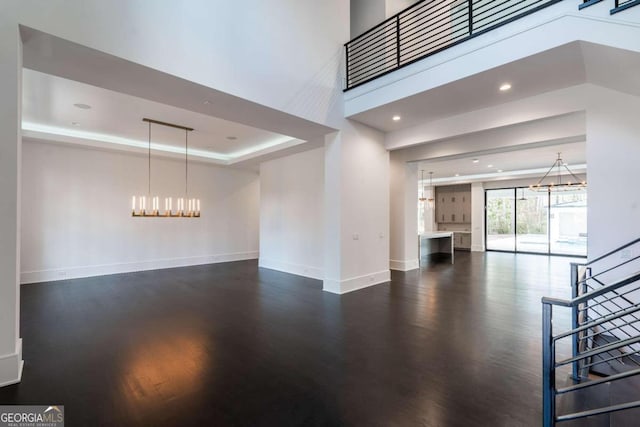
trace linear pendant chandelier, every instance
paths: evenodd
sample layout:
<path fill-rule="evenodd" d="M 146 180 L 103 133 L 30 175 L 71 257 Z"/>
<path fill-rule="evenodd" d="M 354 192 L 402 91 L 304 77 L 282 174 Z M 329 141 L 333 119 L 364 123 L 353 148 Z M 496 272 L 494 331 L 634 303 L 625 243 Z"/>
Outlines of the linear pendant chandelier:
<path fill-rule="evenodd" d="M 188 187 L 188 133 L 195 129 L 155 120 L 143 117 L 143 121 L 148 123 L 148 192 L 147 196 L 132 196 L 131 208 L 133 217 L 162 217 L 169 218 L 173 217 L 192 218 L 200 218 L 200 199 L 194 198 L 189 198 Z M 185 130 L 185 192 L 184 197 L 177 198 L 175 211 L 173 204 L 173 198 L 169 197 L 164 197 L 164 210 L 160 211 L 160 200 L 158 196 L 152 196 L 151 189 L 151 129 L 153 124 Z"/>

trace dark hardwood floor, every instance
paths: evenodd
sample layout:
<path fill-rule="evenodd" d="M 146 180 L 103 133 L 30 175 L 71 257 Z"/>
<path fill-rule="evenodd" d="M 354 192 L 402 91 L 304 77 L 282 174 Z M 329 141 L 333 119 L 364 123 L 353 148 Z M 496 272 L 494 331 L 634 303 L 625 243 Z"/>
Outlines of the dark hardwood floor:
<path fill-rule="evenodd" d="M 0 389 L 0 404 L 64 404 L 68 426 L 229 426 L 341 426 L 539 426 L 541 422 L 541 295 L 569 298 L 569 259 L 529 255 L 459 252 L 454 265 L 434 257 L 419 271 L 392 274 L 392 282 L 340 296 L 322 292 L 322 282 L 263 269 L 251 261 L 126 274 L 22 286 L 22 331 L 25 366 L 22 384 Z M 557 314 L 556 325 L 569 325 L 569 314 Z"/>

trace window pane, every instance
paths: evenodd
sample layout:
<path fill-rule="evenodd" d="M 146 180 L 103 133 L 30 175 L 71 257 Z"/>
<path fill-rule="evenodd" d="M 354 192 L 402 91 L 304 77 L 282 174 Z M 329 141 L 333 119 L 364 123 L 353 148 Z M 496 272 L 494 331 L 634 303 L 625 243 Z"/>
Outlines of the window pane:
<path fill-rule="evenodd" d="M 556 254 L 579 255 L 586 256 L 587 252 L 587 194 L 585 189 L 578 191 L 551 193 L 550 221 L 550 232 L 551 252 Z"/>
<path fill-rule="evenodd" d="M 548 192 L 538 192 L 523 188 L 517 190 L 517 216 L 516 220 L 517 240 L 517 251 L 522 252 L 548 253 L 549 249 L 548 232 Z"/>
<path fill-rule="evenodd" d="M 487 249 L 513 251 L 515 250 L 514 210 L 515 210 L 514 197 L 514 189 L 502 189 L 500 190 L 487 190 L 486 195 L 487 240 L 486 245 Z"/>

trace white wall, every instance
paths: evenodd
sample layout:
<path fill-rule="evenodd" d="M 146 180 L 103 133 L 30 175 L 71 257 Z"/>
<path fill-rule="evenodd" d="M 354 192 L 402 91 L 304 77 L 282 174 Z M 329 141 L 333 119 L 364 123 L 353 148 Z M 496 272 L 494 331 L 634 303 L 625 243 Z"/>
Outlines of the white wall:
<path fill-rule="evenodd" d="M 225 1 L 195 0 L 180 2 L 169 0 L 154 0 L 151 8 L 147 0 L 53 0 L 44 2 L 37 0 L 4 0 L 0 5 L 0 21 L 9 25 L 21 24 L 64 39 L 210 87 L 318 122 L 323 123 L 339 118 L 332 103 L 340 97 L 342 45 L 349 37 L 349 3 L 341 0 L 311 1 L 270 0 L 248 0 L 241 3 Z"/>
<path fill-rule="evenodd" d="M 640 237 L 640 192 L 637 187 L 637 170 L 640 157 L 640 123 L 637 112 L 640 111 L 640 98 L 603 88 L 594 87 L 590 105 L 587 111 L 587 149 L 588 173 L 588 257 L 593 259 L 630 241 Z"/>
<path fill-rule="evenodd" d="M 324 289 L 329 292 L 343 293 L 388 281 L 390 276 L 389 265 L 389 184 L 390 178 L 389 153 L 384 146 L 384 136 L 380 132 L 353 121 L 345 121 L 341 127 L 341 131 L 326 137 L 325 150 L 325 270 Z"/>
<path fill-rule="evenodd" d="M 350 0 L 350 38 L 354 38 L 385 20 L 385 0 Z"/>
<path fill-rule="evenodd" d="M 260 169 L 260 266 L 318 279 L 324 279 L 323 237 L 324 232 L 324 148 L 320 148 L 262 163 Z"/>
<path fill-rule="evenodd" d="M 407 271 L 418 268 L 419 264 L 418 243 L 417 207 L 418 189 L 418 178 L 417 163 L 407 163 L 402 152 L 391 152 L 390 158 L 390 268 L 394 270 Z"/>
<path fill-rule="evenodd" d="M 389 17 L 405 9 L 418 1 L 419 0 L 385 0 L 385 9 L 386 17 Z"/>
<path fill-rule="evenodd" d="M 2 26 L 2 6 L 0 3 L 0 95 L 0 159 L 0 339 L 0 386 L 14 383 L 20 381 L 22 369 L 21 340 L 19 336 L 19 305 L 20 293 L 18 282 L 20 259 L 20 243 L 19 239 L 20 221 L 20 176 L 21 156 L 20 131 L 22 91 L 21 78 L 22 63 L 21 44 L 17 27 Z"/>
<path fill-rule="evenodd" d="M 217 167 L 202 163 L 189 162 L 189 194 L 201 199 L 202 217 L 198 219 L 176 218 L 131 218 L 131 196 L 147 194 L 147 156 L 49 143 L 24 141 L 23 146 L 23 168 L 21 279 L 24 283 L 189 265 L 258 258 L 259 179 L 257 173 Z M 152 155 L 152 193 L 161 197 L 178 197 L 184 195 L 184 161 L 156 157 Z"/>

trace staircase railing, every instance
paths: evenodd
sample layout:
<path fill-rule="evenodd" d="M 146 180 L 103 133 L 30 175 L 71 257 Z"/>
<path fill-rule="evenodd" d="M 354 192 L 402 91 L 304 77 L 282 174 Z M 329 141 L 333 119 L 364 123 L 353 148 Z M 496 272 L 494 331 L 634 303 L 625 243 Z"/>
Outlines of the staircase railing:
<path fill-rule="evenodd" d="M 571 263 L 572 300 L 565 300 L 546 297 L 542 299 L 543 317 L 543 426 L 552 426 L 560 422 L 640 407 L 640 400 L 561 415 L 556 414 L 556 398 L 562 395 L 631 377 L 640 374 L 640 360 L 637 356 L 640 352 L 640 268 L 633 263 L 640 259 L 640 250 L 633 256 L 635 246 L 640 247 L 639 238 L 586 263 Z M 554 307 L 571 308 L 571 330 L 554 334 L 552 322 Z M 556 388 L 556 376 L 568 365 L 572 366 L 571 375 L 576 384 L 562 388 Z M 556 360 L 556 345 L 562 340 L 571 340 L 572 356 L 561 360 Z M 622 368 L 610 371 L 611 375 L 599 380 L 589 380 L 589 372 L 604 365 Z M 622 274 L 628 271 L 635 271 L 630 274 Z M 615 262 L 622 257 L 623 262 Z"/>

